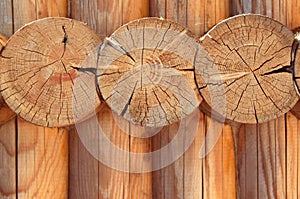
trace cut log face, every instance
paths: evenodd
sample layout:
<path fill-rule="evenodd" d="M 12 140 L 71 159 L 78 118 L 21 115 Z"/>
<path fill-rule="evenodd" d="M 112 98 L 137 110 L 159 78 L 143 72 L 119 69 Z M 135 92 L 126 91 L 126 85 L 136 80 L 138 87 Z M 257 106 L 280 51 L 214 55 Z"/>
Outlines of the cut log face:
<path fill-rule="evenodd" d="M 84 24 L 75 20 L 64 18 L 48 18 L 36 21 L 25 26 L 16 32 L 9 40 L 6 46 L 1 52 L 0 73 L 0 87 L 3 96 L 7 104 L 24 119 L 38 125 L 53 127 L 59 127 L 73 124 L 75 120 L 85 116 L 101 103 L 97 98 L 93 99 L 94 104 L 87 104 L 86 98 L 91 98 L 91 96 L 87 96 L 84 86 L 78 86 L 74 89 L 77 80 L 82 79 L 89 80 L 95 84 L 95 78 L 94 74 L 82 73 L 74 68 L 81 68 L 85 63 L 90 63 L 88 55 L 92 53 L 94 49 L 97 49 L 101 42 L 96 33 Z M 81 111 L 77 111 L 78 106 Z"/>
<path fill-rule="evenodd" d="M 274 119 L 287 112 L 295 105 L 298 99 L 290 68 L 290 57 L 294 34 L 288 28 L 276 21 L 267 17 L 259 15 L 248 14 L 233 17 L 221 22 L 201 38 L 201 46 L 195 59 L 196 79 L 199 90 L 206 102 L 211 106 L 213 110 L 226 117 L 227 119 L 243 123 L 261 123 L 269 120 Z"/>
<path fill-rule="evenodd" d="M 167 125 L 176 121 L 180 120 L 188 115 L 197 108 L 201 100 L 197 94 L 196 85 L 194 79 L 194 69 L 193 62 L 197 47 L 197 41 L 192 33 L 185 28 L 174 22 L 157 18 L 145 18 L 128 23 L 114 32 L 111 37 L 106 39 L 100 49 L 97 75 L 101 93 L 104 99 L 114 112 L 135 124 L 151 127 L 157 127 Z"/>

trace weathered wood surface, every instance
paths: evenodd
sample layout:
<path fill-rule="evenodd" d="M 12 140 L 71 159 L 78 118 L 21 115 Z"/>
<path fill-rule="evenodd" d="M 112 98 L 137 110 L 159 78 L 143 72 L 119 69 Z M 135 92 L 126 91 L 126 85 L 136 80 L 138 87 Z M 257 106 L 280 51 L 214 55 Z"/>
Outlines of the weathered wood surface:
<path fill-rule="evenodd" d="M 97 34 L 86 25 L 76 20 L 61 18 L 47 18 L 30 23 L 18 31 L 10 38 L 5 47 L 1 52 L 2 57 L 0 65 L 0 87 L 3 97 L 6 102 L 16 113 L 27 121 L 37 125 L 52 127 L 71 126 L 75 121 L 84 118 L 98 107 L 100 103 L 97 94 L 90 100 L 86 90 L 93 80 L 94 74 L 81 73 L 75 69 L 83 68 L 92 52 L 96 50 L 101 41 Z M 89 105 L 94 103 L 94 107 Z"/>
<path fill-rule="evenodd" d="M 245 136 L 237 136 L 236 142 L 240 143 L 244 146 L 252 146 L 252 152 L 247 151 L 245 147 L 239 148 L 236 155 L 238 160 L 246 163 L 241 165 L 237 169 L 237 186 L 240 186 L 238 197 L 241 198 L 296 198 L 300 196 L 295 196 L 295 189 L 290 188 L 295 186 L 295 181 L 299 180 L 297 176 L 291 177 L 290 173 L 294 171 L 297 166 L 291 162 L 297 161 L 298 157 L 297 152 L 298 144 L 291 137 L 295 135 L 289 126 L 291 119 L 296 120 L 288 113 L 275 120 L 255 126 L 255 133 L 245 125 L 242 126 L 243 131 L 240 131 L 240 133 L 244 132 Z M 231 5 L 231 14 L 252 13 L 263 14 L 273 18 L 293 29 L 299 26 L 299 15 L 294 15 L 300 2 L 298 0 L 270 1 L 260 0 L 244 1 L 232 0 Z M 243 161 L 254 152 L 252 156 L 256 158 L 247 163 Z M 297 126 L 293 120 L 291 127 Z M 251 168 L 255 170 L 250 171 L 246 168 Z M 255 134 L 255 136 L 250 137 L 248 136 Z"/>
<path fill-rule="evenodd" d="M 127 155 L 124 159 L 116 158 L 115 161 L 120 160 L 120 168 L 116 170 L 97 160 L 99 154 L 104 152 L 112 155 L 116 150 L 110 151 L 104 148 L 100 148 L 101 144 L 98 145 L 87 138 L 82 137 L 79 130 L 74 129 L 70 135 L 70 143 L 69 147 L 70 153 L 70 173 L 69 196 L 71 198 L 152 198 L 152 177 L 151 173 L 141 173 L 143 174 L 128 173 L 135 168 L 137 163 Z M 123 24 L 128 22 L 145 16 L 149 16 L 149 0 L 136 1 L 132 0 L 106 0 L 98 1 L 94 0 L 86 1 L 70 0 L 70 16 L 76 19 L 84 21 L 96 30 L 101 37 L 107 37 Z M 78 125 L 84 126 L 88 129 L 98 130 L 97 124 L 101 127 L 103 132 L 107 135 L 115 147 L 118 147 L 127 152 L 132 152 L 147 153 L 151 144 L 151 139 L 145 139 L 137 138 L 131 135 L 139 135 L 143 129 L 136 128 L 125 120 L 115 116 L 113 114 L 106 104 L 101 109 L 97 115 L 98 121 L 96 125 L 89 120 Z M 151 160 L 145 160 L 144 164 L 148 167 L 151 167 Z M 99 134 L 92 134 L 93 139 L 98 140 Z M 86 145 L 94 149 L 93 153 L 87 150 Z"/>
<path fill-rule="evenodd" d="M 0 191 L 1 198 L 68 198 L 68 145 L 67 132 L 63 129 L 51 129 L 38 127 L 18 119 L 13 119 L 1 126 L 0 136 L 0 140 L 5 140 L 1 146 L 1 162 L 6 163 L 1 166 Z M 50 13 L 53 16 L 66 16 L 67 7 L 66 5 L 67 1 L 55 0 L 44 1 L 44 0 L 33 1 L 29 0 L 16 1 L 10 0 L 5 0 L 0 3 L 1 27 L 0 32 L 9 37 L 19 28 L 28 23 L 39 18 L 49 16 Z M 1 177 L 3 172 L 5 173 L 5 178 Z M 47 2 L 47 8 L 43 5 Z"/>
<path fill-rule="evenodd" d="M 289 111 L 295 105 L 299 98 L 295 89 L 293 81 L 292 74 L 283 70 L 290 65 L 290 54 L 294 37 L 293 32 L 286 27 L 274 20 L 264 16 L 254 15 L 239 15 L 228 19 L 217 25 L 201 38 L 201 48 L 198 52 L 195 63 L 197 81 L 199 90 L 206 101 L 214 110 L 228 119 L 234 121 L 242 123 L 261 123 L 275 119 Z"/>
<path fill-rule="evenodd" d="M 84 147 L 74 129 L 70 132 L 70 165 L 69 198 L 128 198 L 132 197 L 147 198 L 211 198 L 223 194 L 223 198 L 284 198 L 295 198 L 300 197 L 299 193 L 300 184 L 299 160 L 300 149 L 299 138 L 299 120 L 289 113 L 265 124 L 255 125 L 243 125 L 232 129 L 227 125 L 223 127 L 222 139 L 205 159 L 199 159 L 199 152 L 203 143 L 207 122 L 212 120 L 202 112 L 199 119 L 199 126 L 195 140 L 184 156 L 171 165 L 160 170 L 145 174 L 132 174 L 114 170 L 98 162 Z M 103 37 L 109 35 L 121 25 L 142 15 L 149 16 L 147 6 L 151 5 L 151 15 L 173 19 L 187 27 L 200 37 L 219 21 L 231 15 L 253 12 L 267 15 L 293 28 L 299 27 L 299 0 L 255 0 L 205 1 L 191 0 L 175 1 L 161 0 L 145 1 L 140 4 L 133 0 L 123 1 L 102 1 L 91 0 L 87 1 L 69 0 L 71 17 L 87 22 Z M 37 147 L 31 150 L 25 147 L 29 152 L 20 155 L 22 162 L 16 162 L 16 139 L 24 141 L 23 146 L 32 146 L 29 137 L 39 138 L 37 143 L 44 143 L 40 137 L 48 137 L 42 132 L 33 136 L 28 129 L 34 131 L 52 131 L 52 130 L 18 122 L 13 119 L 0 126 L 0 174 L 0 198 L 16 198 L 17 183 L 26 188 L 26 176 L 32 176 L 34 165 L 32 154 L 42 154 L 41 144 L 33 144 Z M 115 131 L 110 138 L 118 146 L 125 149 L 143 152 L 159 148 L 169 142 L 174 136 L 178 127 L 177 123 L 169 127 L 165 127 L 154 137 L 147 141 L 127 136 L 120 136 L 120 132 L 131 126 L 126 121 L 119 119 L 115 120 L 109 108 L 105 107 L 98 115 L 100 122 L 106 125 L 107 132 Z M 39 16 L 36 12 L 34 1 L 21 1 L 3 0 L 0 4 L 0 32 L 9 37 L 15 30 Z M 47 175 L 41 177 L 43 171 L 37 173 L 38 179 L 19 196 L 29 196 L 36 191 L 38 186 L 41 190 L 38 194 L 47 189 L 51 190 L 59 184 L 54 180 L 46 187 L 48 180 L 56 177 L 49 177 L 48 170 L 54 176 L 65 176 L 66 172 L 56 173 L 48 167 L 49 162 L 41 167 L 47 170 Z M 66 6 L 53 6 L 67 1 L 46 1 L 39 0 L 41 12 L 40 16 L 47 16 L 54 13 L 63 16 L 68 10 Z M 50 141 L 57 135 L 57 146 L 67 146 L 65 137 L 58 136 L 57 130 L 53 130 Z M 235 132 L 237 153 L 233 155 L 233 149 L 232 131 Z M 64 183 L 68 183 L 67 177 L 59 181 L 61 186 L 67 191 Z M 21 168 L 22 176 L 17 178 L 16 166 Z M 237 162 L 236 167 L 238 171 L 235 175 L 235 164 L 233 160 L 235 155 Z M 55 8 L 50 13 L 49 8 L 45 9 L 45 4 Z M 61 194 L 58 188 L 56 193 L 58 198 Z M 19 127 L 27 130 L 20 133 Z M 26 165 L 27 175 L 24 169 L 21 165 Z M 15 13 L 15 24 L 12 16 Z M 61 150 L 67 152 L 65 147 Z M 49 151 L 55 152 L 50 147 Z M 66 169 L 65 158 L 63 161 Z M 121 122 L 123 126 L 120 131 Z M 55 198 L 55 194 L 50 197 Z"/>
<path fill-rule="evenodd" d="M 122 116 L 132 123 L 138 125 L 157 128 L 176 122 L 186 117 L 194 111 L 199 106 L 200 102 L 197 98 L 196 86 L 194 81 L 193 62 L 197 47 L 197 41 L 193 34 L 184 27 L 174 22 L 158 18 L 146 18 L 125 24 L 104 41 L 104 45 L 100 54 L 97 72 L 97 78 L 102 96 L 106 102 L 115 113 Z"/>

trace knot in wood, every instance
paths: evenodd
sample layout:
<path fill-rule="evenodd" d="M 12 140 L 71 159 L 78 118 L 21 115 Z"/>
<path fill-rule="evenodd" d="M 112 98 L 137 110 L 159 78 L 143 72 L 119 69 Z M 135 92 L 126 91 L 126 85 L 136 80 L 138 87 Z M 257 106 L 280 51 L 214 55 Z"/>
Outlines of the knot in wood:
<path fill-rule="evenodd" d="M 259 15 L 248 14 L 246 15 L 241 15 L 230 18 L 218 24 L 205 35 L 201 39 L 201 47 L 198 52 L 195 63 L 196 71 L 196 78 L 199 90 L 205 100 L 211 107 L 214 104 L 213 110 L 231 120 L 243 123 L 259 123 L 274 119 L 287 112 L 294 106 L 298 99 L 296 91 L 293 84 L 290 62 L 291 47 L 293 42 L 294 36 L 292 32 L 286 27 L 273 19 Z"/>
<path fill-rule="evenodd" d="M 107 38 L 101 47 L 98 66 L 97 75 L 101 93 L 104 99 L 114 112 L 135 124 L 151 127 L 157 127 L 167 125 L 185 117 L 198 107 L 200 101 L 197 96 L 196 87 L 194 80 L 194 70 L 193 61 L 197 46 L 197 41 L 193 35 L 185 28 L 174 22 L 169 21 L 156 18 L 145 18 L 128 23 L 114 32 L 111 37 Z"/>
<path fill-rule="evenodd" d="M 100 102 L 97 97 L 93 104 L 87 104 L 86 98 L 93 98 L 93 96 L 86 96 L 86 87 L 74 86 L 79 79 L 90 79 L 95 83 L 93 74 L 80 73 L 74 67 L 80 68 L 87 62 L 88 56 L 92 51 L 98 47 L 101 41 L 95 32 L 83 23 L 75 20 L 64 18 L 45 18 L 28 24 L 16 32 L 9 40 L 5 48 L 1 51 L 0 76 L 0 87 L 3 96 L 8 105 L 18 114 L 26 120 L 39 125 L 54 127 L 70 125 L 81 118 L 86 116 L 100 104 Z"/>

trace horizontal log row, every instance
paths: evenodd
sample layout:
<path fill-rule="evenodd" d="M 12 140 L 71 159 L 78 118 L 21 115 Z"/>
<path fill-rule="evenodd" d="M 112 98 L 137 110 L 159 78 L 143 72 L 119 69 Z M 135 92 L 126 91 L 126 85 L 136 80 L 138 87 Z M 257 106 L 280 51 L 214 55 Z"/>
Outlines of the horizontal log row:
<path fill-rule="evenodd" d="M 184 118 L 194 111 L 204 99 L 204 104 L 208 105 L 210 113 L 219 118 L 242 123 L 262 123 L 277 118 L 286 113 L 295 105 L 299 98 L 297 94 L 299 70 L 297 53 L 298 41 L 293 32 L 279 22 L 261 15 L 248 14 L 235 16 L 219 23 L 198 40 L 192 32 L 175 22 L 160 18 L 145 18 L 129 22 L 118 29 L 109 37 L 102 41 L 93 30 L 78 21 L 64 18 L 49 18 L 36 21 L 25 26 L 15 33 L 1 51 L 1 59 L 0 68 L 1 72 L 0 89 L 7 104 L 24 119 L 35 124 L 52 127 L 70 125 L 87 117 L 99 107 L 100 99 L 106 102 L 114 112 L 131 122 L 142 126 L 157 127 L 168 125 Z"/>

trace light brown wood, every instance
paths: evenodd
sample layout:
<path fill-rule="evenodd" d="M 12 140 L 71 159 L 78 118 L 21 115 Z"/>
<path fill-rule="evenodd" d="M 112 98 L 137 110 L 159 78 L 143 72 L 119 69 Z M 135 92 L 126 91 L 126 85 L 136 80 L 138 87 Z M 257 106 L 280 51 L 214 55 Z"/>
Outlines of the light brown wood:
<path fill-rule="evenodd" d="M 236 169 L 235 160 L 234 139 L 233 130 L 231 126 L 227 124 L 223 126 L 222 139 L 222 143 L 223 147 L 222 152 L 222 160 L 223 164 L 222 171 L 223 177 L 222 175 L 223 180 L 222 189 L 224 199 L 225 198 L 236 198 Z"/>
<path fill-rule="evenodd" d="M 14 26 L 12 17 L 13 13 L 12 2 L 14 1 L 10 0 L 4 0 L 0 2 L 0 6 L 1 10 L 0 15 L 0 32 L 5 35 L 4 36 L 8 37 L 13 34 L 14 30 Z"/>
<path fill-rule="evenodd" d="M 18 198 L 67 198 L 68 196 L 67 190 L 68 184 L 68 141 L 67 131 L 63 129 L 59 129 L 53 128 L 54 129 L 40 127 L 26 122 L 18 118 L 18 132 L 23 132 L 18 134 L 18 166 L 17 170 L 18 180 Z"/>
<path fill-rule="evenodd" d="M 14 34 L 10 39 L 2 53 L 2 57 L 0 66 L 1 74 L 1 83 L 2 95 L 9 106 L 24 119 L 38 125 L 49 126 L 64 126 L 73 124 L 75 120 L 78 120 L 94 111 L 100 102 L 97 95 L 89 96 L 88 85 L 92 87 L 94 83 L 92 74 L 84 73 L 80 73 L 73 67 L 82 68 L 89 56 L 100 43 L 99 37 L 87 26 L 75 20 L 63 18 L 48 18 L 36 21 L 27 25 Z"/>
<path fill-rule="evenodd" d="M 287 28 L 278 22 L 264 16 L 248 14 L 249 15 L 240 15 L 223 21 L 201 38 L 201 43 L 202 47 L 199 51 L 196 63 L 196 77 L 199 89 L 208 104 L 212 106 L 215 111 L 229 119 L 237 122 L 246 123 L 260 123 L 274 119 L 289 111 L 297 102 L 298 97 L 294 87 L 291 73 L 284 71 L 284 68 L 289 67 L 291 46 L 293 42 L 293 33 Z M 227 104 L 218 102 L 223 99 Z M 219 96 L 224 94 L 224 99 Z"/>
<path fill-rule="evenodd" d="M 275 133 L 271 131 L 267 133 L 270 134 L 275 134 L 275 151 L 273 151 L 267 150 L 270 152 L 268 153 L 273 152 L 275 155 L 275 173 L 276 177 L 275 181 L 276 186 L 273 186 L 274 183 L 268 184 L 268 186 L 272 186 L 274 187 L 272 189 L 276 191 L 276 197 L 279 198 L 285 198 L 287 189 L 286 183 L 287 184 L 286 178 L 287 180 L 286 159 L 287 140 L 286 142 L 287 135 L 286 132 L 287 132 L 286 125 L 286 116 L 283 116 L 276 120 L 276 122 Z M 265 174 L 272 171 L 264 170 Z M 266 161 L 268 160 L 267 158 Z"/>
<path fill-rule="evenodd" d="M 223 182 L 223 142 L 222 133 L 219 138 L 215 138 L 215 136 L 219 135 L 219 132 L 214 131 L 212 132 L 216 134 L 214 135 L 207 135 L 205 136 L 210 138 L 207 140 L 205 148 L 207 155 L 204 160 L 205 160 L 204 165 L 204 180 L 205 178 L 204 187 L 204 198 L 212 199 L 215 198 L 221 198 L 224 196 L 223 191 L 223 186 L 225 186 L 225 182 Z M 223 124 L 216 121 L 207 116 L 205 122 L 206 126 L 206 132 L 207 134 L 209 128 L 223 129 L 222 128 Z M 217 141 L 215 145 L 212 150 L 207 147 L 211 144 L 207 144 L 213 140 L 211 139 L 217 139 Z M 216 163 L 219 162 L 219 164 Z"/>
<path fill-rule="evenodd" d="M 297 198 L 298 196 L 298 175 L 297 177 L 298 171 L 298 161 L 297 157 L 299 157 L 298 154 L 298 131 L 299 133 L 298 125 L 298 121 L 296 117 L 290 113 L 288 113 L 286 117 L 287 117 L 287 123 L 286 121 L 287 129 L 286 142 L 287 146 L 286 153 L 286 176 L 288 180 L 287 179 L 286 186 L 287 190 L 286 191 L 287 198 Z"/>
<path fill-rule="evenodd" d="M 79 136 L 75 128 L 69 131 L 69 152 L 70 150 L 69 159 L 69 186 L 68 184 L 69 192 L 69 198 L 103 198 L 99 196 L 99 189 L 98 185 L 99 181 L 98 177 L 100 173 L 97 159 L 91 155 L 81 141 Z M 92 132 L 94 126 L 89 126 L 89 120 L 85 121 L 80 124 L 83 128 L 86 128 L 87 132 Z M 105 177 L 105 172 L 102 177 L 100 183 Z M 98 140 L 98 136 L 95 138 L 93 138 Z"/>
<path fill-rule="evenodd" d="M 251 162 L 247 167 L 255 167 L 259 165 L 257 169 L 259 174 L 258 178 L 263 183 L 258 189 L 258 193 L 261 197 L 267 194 L 271 196 L 275 194 L 275 198 L 287 198 L 287 183 L 290 179 L 287 176 L 287 172 L 286 161 L 288 157 L 287 149 L 291 146 L 287 144 L 287 140 L 288 130 L 286 129 L 287 119 L 285 115 L 273 121 L 261 124 L 258 127 L 258 133 L 260 140 L 259 145 L 260 143 L 258 158 L 258 162 Z M 260 1 L 255 0 L 249 1 L 242 1 L 232 0 L 232 14 L 249 13 L 249 12 L 261 14 L 265 14 L 282 23 L 291 26 L 290 22 L 291 18 L 287 16 L 292 12 L 294 12 L 295 4 L 299 0 L 293 1 L 294 0 L 272 1 Z M 243 151 L 239 149 L 239 152 L 237 158 L 239 159 L 243 156 L 247 156 L 247 154 L 243 154 Z M 240 198 L 245 198 L 246 189 L 241 189 Z M 237 175 L 242 176 L 244 175 L 245 171 L 239 168 Z M 251 140 L 251 138 L 246 138 L 244 144 L 256 142 Z M 244 184 L 246 180 L 242 178 L 240 184 Z M 253 183 L 257 183 L 257 179 L 253 178 Z M 263 153 L 265 158 L 261 160 Z M 274 162 L 274 155 L 275 157 L 275 166 L 273 166 Z M 239 142 L 241 138 L 235 140 Z M 263 142 L 268 144 L 266 145 L 261 143 Z M 274 176 L 274 171 L 275 173 L 275 179 Z"/>
<path fill-rule="evenodd" d="M 68 16 L 68 1 L 64 0 L 37 0 L 36 3 L 36 10 L 37 8 L 36 18 L 39 19 L 51 16 L 52 17 L 64 16 Z"/>
<path fill-rule="evenodd" d="M 0 160 L 1 158 L 0 165 L 0 198 L 7 199 L 15 199 L 16 197 L 16 191 L 17 187 L 16 176 L 17 175 L 16 170 L 16 153 L 17 155 L 16 148 L 16 135 L 17 131 L 16 126 L 16 119 L 11 119 L 4 124 L 0 126 Z"/>
<path fill-rule="evenodd" d="M 4 124 L 5 123 L 14 117 L 15 117 L 15 113 L 9 108 L 8 107 L 3 98 L 1 94 L 0 95 L 0 125 Z M 6 44 L 7 40 L 7 38 L 5 36 L 1 35 L 0 36 L 0 53 L 2 49 Z"/>
<path fill-rule="evenodd" d="M 101 93 L 104 99 L 111 109 L 131 122 L 144 126 L 155 127 L 163 126 L 183 119 L 197 108 L 199 101 L 194 91 L 195 87 L 193 76 L 193 54 L 195 53 L 197 44 L 196 40 L 188 30 L 176 23 L 169 21 L 156 18 L 147 18 L 135 21 L 121 27 L 110 37 L 105 40 L 99 59 L 97 75 Z"/>
<path fill-rule="evenodd" d="M 184 185 L 184 198 L 190 199 L 197 198 L 201 198 L 203 194 L 204 190 L 203 184 L 205 183 L 203 177 L 203 172 L 205 168 L 203 168 L 204 160 L 199 158 L 199 153 L 204 142 L 205 130 L 205 126 L 203 125 L 205 120 L 205 117 L 203 113 L 200 113 L 199 121 L 199 125 L 197 131 L 194 141 L 187 151 L 185 153 L 183 159 L 184 157 L 184 174 L 183 172 L 184 177 L 183 181 Z M 229 174 L 224 172 L 224 175 Z M 229 190 L 231 189 L 226 189 Z"/>
<path fill-rule="evenodd" d="M 71 177 L 70 179 L 69 192 L 71 198 L 151 198 L 152 192 L 152 173 L 147 173 L 135 174 L 122 171 L 134 168 L 136 164 L 133 160 L 129 161 L 129 156 L 124 157 L 124 162 L 118 164 L 125 167 L 117 170 L 116 170 L 107 165 L 97 161 L 97 152 L 92 156 L 84 147 L 77 136 L 73 134 L 69 136 L 71 140 L 75 138 L 80 144 L 74 143 L 70 146 L 71 164 L 75 165 L 70 168 Z M 73 0 L 70 2 L 71 6 L 70 13 L 72 17 L 85 21 L 103 37 L 108 36 L 124 23 L 148 15 L 148 6 L 149 4 L 147 0 L 138 1 L 132 0 L 103 0 L 77 1 Z M 132 136 L 140 134 L 140 128 L 136 128 L 121 117 L 114 116 L 114 114 L 107 105 L 103 105 L 97 115 L 99 123 L 103 133 L 105 133 L 114 146 L 122 149 L 128 152 L 130 151 L 134 152 L 145 153 L 149 152 L 149 147 L 151 147 L 151 142 L 147 139 L 142 139 Z M 115 151 L 108 151 L 99 144 L 99 151 L 106 151 L 111 154 Z M 151 160 L 145 160 L 145 164 L 151 168 Z M 112 158 L 112 160 L 118 161 L 118 158 Z M 97 172 L 94 168 L 98 167 Z M 98 139 L 96 134 L 95 139 Z"/>
<path fill-rule="evenodd" d="M 257 138 L 258 144 L 258 198 L 276 198 L 277 194 L 277 184 L 271 185 L 275 182 L 276 183 L 277 176 L 276 175 L 276 139 L 276 133 L 278 133 L 276 130 L 277 126 L 276 124 L 276 120 L 272 120 L 267 124 L 263 124 L 258 126 L 258 140 Z"/>

